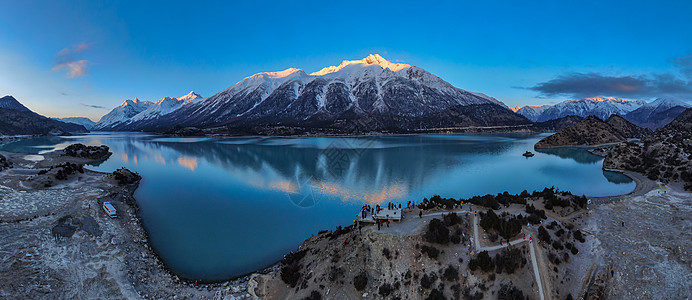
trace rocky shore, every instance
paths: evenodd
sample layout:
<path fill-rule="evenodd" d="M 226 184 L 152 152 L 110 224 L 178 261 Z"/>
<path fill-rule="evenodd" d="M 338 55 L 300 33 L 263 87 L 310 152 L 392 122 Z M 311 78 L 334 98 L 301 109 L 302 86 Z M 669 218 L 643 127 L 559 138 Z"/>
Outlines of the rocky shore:
<path fill-rule="evenodd" d="M 0 171 L 0 241 L 0 298 L 31 299 L 254 299 L 255 274 L 222 283 L 204 284 L 180 279 L 169 271 L 148 244 L 148 237 L 137 214 L 137 204 L 132 196 L 139 183 L 139 176 L 123 168 L 111 173 L 94 172 L 80 166 L 104 159 L 94 155 L 66 156 L 63 150 L 41 155 L 32 155 L 4 152 L 0 153 L 11 166 Z M 117 210 L 118 218 L 109 218 L 101 208 L 104 201 L 109 201 Z M 263 272 L 273 272 L 272 267 Z"/>

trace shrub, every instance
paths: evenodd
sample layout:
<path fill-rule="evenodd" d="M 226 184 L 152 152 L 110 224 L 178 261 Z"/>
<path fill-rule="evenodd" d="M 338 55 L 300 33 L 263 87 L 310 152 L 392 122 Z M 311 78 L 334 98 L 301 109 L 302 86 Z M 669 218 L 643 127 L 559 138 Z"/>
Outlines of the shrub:
<path fill-rule="evenodd" d="M 367 275 L 363 270 L 361 273 L 355 276 L 353 281 L 354 283 L 354 287 L 359 291 L 363 291 L 367 285 L 368 281 L 368 279 Z"/>
<path fill-rule="evenodd" d="M 318 292 L 319 291 L 313 290 L 309 296 L 302 299 L 305 300 L 321 300 L 322 298 L 321 294 Z"/>
<path fill-rule="evenodd" d="M 423 287 L 425 289 L 430 289 L 434 283 L 437 279 L 437 275 L 434 273 L 429 274 L 431 275 L 425 274 L 421 277 L 421 287 Z"/>
<path fill-rule="evenodd" d="M 583 236 L 581 231 L 579 230 L 577 230 L 573 232 L 573 236 L 574 238 L 584 244 L 585 240 Z"/>
<path fill-rule="evenodd" d="M 439 255 L 440 251 L 436 248 L 431 246 L 423 245 L 421 248 L 421 253 L 426 254 L 429 258 L 433 259 L 437 259 L 437 258 Z"/>
<path fill-rule="evenodd" d="M 506 239 L 509 239 L 517 234 L 521 231 L 523 216 L 511 216 L 506 219 L 498 217 L 496 213 L 492 210 L 489 210 L 485 213 L 480 214 L 481 217 L 480 224 L 486 231 L 490 231 L 492 229 L 496 230 L 500 235 Z"/>
<path fill-rule="evenodd" d="M 450 241 L 455 244 L 459 244 L 461 241 L 461 240 L 460 236 L 455 234 L 450 237 Z"/>
<path fill-rule="evenodd" d="M 483 251 L 478 254 L 476 258 L 471 259 L 469 262 L 469 268 L 473 271 L 474 271 L 478 268 L 479 268 L 483 271 L 487 272 L 493 269 L 494 265 L 492 259 L 489 255 L 487 251 Z"/>
<path fill-rule="evenodd" d="M 446 226 L 452 226 L 458 224 L 460 224 L 462 221 L 460 217 L 455 213 L 449 213 L 451 214 L 444 215 L 443 219 Z"/>
<path fill-rule="evenodd" d="M 432 219 L 428 225 L 427 230 L 424 235 L 425 240 L 432 243 L 445 244 L 449 243 L 449 231 L 443 223 L 438 219 Z"/>
<path fill-rule="evenodd" d="M 429 300 L 446 300 L 446 298 L 443 293 L 443 292 L 437 289 L 435 289 L 430 292 L 430 294 L 424 299 Z"/>
<path fill-rule="evenodd" d="M 448 281 L 452 282 L 456 281 L 459 277 L 458 269 L 457 268 L 452 266 L 453 265 L 449 265 L 444 271 L 443 274 L 443 278 Z"/>
<path fill-rule="evenodd" d="M 383 248 L 382 251 L 382 255 L 389 260 L 391 259 L 391 254 L 389 249 L 387 248 Z"/>
<path fill-rule="evenodd" d="M 384 283 L 379 287 L 379 291 L 378 292 L 380 296 L 386 297 L 390 295 L 393 290 L 393 289 L 392 285 L 388 283 Z"/>
<path fill-rule="evenodd" d="M 538 229 L 538 236 L 540 240 L 545 242 L 549 244 L 551 243 L 551 238 L 549 232 L 542 226 L 541 225 Z"/>
<path fill-rule="evenodd" d="M 513 286 L 507 285 L 502 285 L 498 293 L 498 300 L 510 300 L 525 299 L 525 298 L 522 291 L 517 288 Z"/>
<path fill-rule="evenodd" d="M 557 250 L 561 250 L 563 249 L 563 245 L 557 240 L 553 241 L 552 244 L 553 248 Z"/>
<path fill-rule="evenodd" d="M 494 263 L 496 268 L 496 272 L 499 273 L 504 272 L 508 274 L 513 274 L 516 269 L 526 264 L 526 261 L 522 254 L 520 248 L 509 247 L 504 249 L 498 254 L 494 257 Z"/>
<path fill-rule="evenodd" d="M 295 287 L 301 276 L 300 269 L 301 271 L 302 266 L 300 262 L 307 253 L 307 249 L 295 252 L 291 252 L 285 256 L 282 260 L 281 265 L 282 265 L 280 274 L 282 281 L 292 287 Z"/>
<path fill-rule="evenodd" d="M 577 247 L 576 246 L 572 246 L 571 249 L 570 248 L 572 254 L 574 255 L 578 254 L 579 251 Z"/>

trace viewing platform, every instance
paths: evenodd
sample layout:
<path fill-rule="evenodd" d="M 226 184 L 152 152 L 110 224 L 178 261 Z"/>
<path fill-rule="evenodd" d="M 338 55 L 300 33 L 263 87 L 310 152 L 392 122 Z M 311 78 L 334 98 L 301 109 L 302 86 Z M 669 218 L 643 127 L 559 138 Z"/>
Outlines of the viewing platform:
<path fill-rule="evenodd" d="M 365 217 L 363 217 L 363 213 L 362 211 L 358 214 L 357 219 L 358 222 L 369 223 L 375 223 L 379 220 L 383 220 L 400 221 L 402 220 L 402 209 L 380 209 L 380 211 L 373 214 L 369 211 L 366 211 Z"/>

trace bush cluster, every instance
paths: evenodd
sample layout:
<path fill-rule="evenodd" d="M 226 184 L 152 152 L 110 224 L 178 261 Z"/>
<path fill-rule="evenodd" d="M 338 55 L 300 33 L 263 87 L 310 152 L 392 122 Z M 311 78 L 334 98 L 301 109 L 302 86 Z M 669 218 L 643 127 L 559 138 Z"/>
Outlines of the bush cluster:
<path fill-rule="evenodd" d="M 432 219 L 428 225 L 425 233 L 424 234 L 424 239 L 430 243 L 447 244 L 450 240 L 449 231 L 442 221 L 438 219 Z"/>
<path fill-rule="evenodd" d="M 318 291 L 314 290 L 313 290 L 309 296 L 303 298 L 303 300 L 321 300 L 322 298 L 321 294 Z"/>
<path fill-rule="evenodd" d="M 581 231 L 579 230 L 577 230 L 573 232 L 573 235 L 574 239 L 580 241 L 582 243 L 586 242 L 585 241 L 585 238 L 583 236 Z"/>
<path fill-rule="evenodd" d="M 437 259 L 437 258 L 439 255 L 440 251 L 436 248 L 431 246 L 423 245 L 421 248 L 421 253 L 426 254 L 429 258 L 433 259 Z"/>
<path fill-rule="evenodd" d="M 547 205 L 565 206 L 572 205 L 576 207 L 585 207 L 587 199 L 584 197 L 578 197 L 573 195 L 569 192 L 563 191 L 558 191 L 553 187 L 546 188 L 542 191 L 534 191 L 531 195 L 525 190 L 518 194 L 511 194 L 507 191 L 494 195 L 489 194 L 481 196 L 474 196 L 468 199 L 464 199 L 444 198 L 438 195 L 435 195 L 429 199 L 425 198 L 422 202 L 418 204 L 418 208 L 423 209 L 431 209 L 436 208 L 447 209 L 451 209 L 461 204 L 461 202 L 482 206 L 496 210 L 500 209 L 502 205 L 507 207 L 513 204 L 526 204 L 529 197 L 543 197 L 549 200 Z M 557 197 L 562 195 L 562 198 Z M 692 179 L 692 173 L 690 175 Z"/>
<path fill-rule="evenodd" d="M 87 146 L 83 144 L 77 143 L 79 144 L 74 144 L 70 145 L 64 149 L 65 156 L 79 157 L 84 158 L 97 159 L 102 158 L 107 155 L 109 155 L 109 147 L 104 145 L 98 146 Z"/>
<path fill-rule="evenodd" d="M 520 249 L 513 247 L 506 247 L 501 252 L 496 255 L 493 261 L 495 265 L 496 269 L 496 273 L 500 273 L 504 272 L 508 274 L 512 274 L 519 268 L 523 266 L 527 263 L 526 259 L 524 258 Z"/>
<path fill-rule="evenodd" d="M 84 173 L 83 165 L 76 164 L 67 162 L 51 167 L 48 170 L 57 169 L 55 177 L 58 180 L 67 180 L 69 175 L 74 174 L 78 172 L 80 173 Z M 48 172 L 42 169 L 38 174 L 45 174 Z"/>
<path fill-rule="evenodd" d="M 367 285 L 368 281 L 368 279 L 367 275 L 365 271 L 361 271 L 361 273 L 360 273 L 354 277 L 353 284 L 354 282 L 354 287 L 359 291 L 363 291 Z"/>
<path fill-rule="evenodd" d="M 300 263 L 303 257 L 307 254 L 307 250 L 305 249 L 303 250 L 289 253 L 282 259 L 281 264 L 282 265 L 280 274 L 282 281 L 292 287 L 295 287 L 299 280 L 302 275 L 300 271 L 302 267 Z"/>
<path fill-rule="evenodd" d="M 6 159 L 3 155 L 0 155 L 0 171 L 4 170 L 5 169 L 10 168 L 12 167 L 12 163 Z"/>
<path fill-rule="evenodd" d="M 506 218 L 507 219 L 498 217 L 496 213 L 492 210 L 489 210 L 485 213 L 481 212 L 480 215 L 481 219 L 480 224 L 486 231 L 490 231 L 492 229 L 496 230 L 500 235 L 506 239 L 508 239 L 518 234 L 521 230 L 523 222 L 523 218 L 521 215 L 517 216 L 510 216 Z"/>
<path fill-rule="evenodd" d="M 445 280 L 451 282 L 455 282 L 459 277 L 459 273 L 458 268 L 455 267 L 451 265 L 450 265 L 443 271 L 443 275 L 442 275 Z"/>
<path fill-rule="evenodd" d="M 393 289 L 392 285 L 388 283 L 384 283 L 379 287 L 379 291 L 378 292 L 382 297 L 386 297 L 388 296 L 392 293 Z"/>
<path fill-rule="evenodd" d="M 541 225 L 538 229 L 538 234 L 539 240 L 543 241 L 549 244 L 551 243 L 551 237 L 548 231 L 542 226 Z"/>
<path fill-rule="evenodd" d="M 437 279 L 438 277 L 436 276 L 438 275 L 433 272 L 429 274 L 431 275 L 425 274 L 421 277 L 421 286 L 425 289 L 430 289 Z"/>
<path fill-rule="evenodd" d="M 483 271 L 487 272 L 491 271 L 494 267 L 494 264 L 492 259 L 489 255 L 487 251 L 482 251 L 474 258 L 470 259 L 469 264 L 469 268 L 473 271 L 474 271 L 479 268 Z"/>
<path fill-rule="evenodd" d="M 523 292 L 514 286 L 512 285 L 502 285 L 498 293 L 498 300 L 522 300 L 527 298 L 523 295 Z"/>

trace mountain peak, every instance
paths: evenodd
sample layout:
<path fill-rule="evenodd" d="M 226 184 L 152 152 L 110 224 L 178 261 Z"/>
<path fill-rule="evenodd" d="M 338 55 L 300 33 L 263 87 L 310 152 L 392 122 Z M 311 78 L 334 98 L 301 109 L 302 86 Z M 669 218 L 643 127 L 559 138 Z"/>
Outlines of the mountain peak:
<path fill-rule="evenodd" d="M 201 95 L 198 94 L 193 91 L 189 91 L 191 92 L 187 94 L 178 98 L 178 100 L 188 101 L 200 98 L 202 98 Z"/>
<path fill-rule="evenodd" d="M 345 60 L 338 66 L 332 66 L 326 67 L 319 71 L 309 74 L 315 76 L 321 76 L 332 73 L 337 72 L 346 67 L 350 65 L 360 64 L 369 65 L 378 65 L 384 69 L 389 69 L 395 72 L 405 68 L 411 67 L 411 65 L 399 63 L 393 63 L 388 61 L 378 54 L 371 54 L 366 57 L 360 60 L 353 60 L 349 61 Z"/>
<path fill-rule="evenodd" d="M 648 106 L 654 106 L 658 107 L 659 106 L 670 107 L 677 106 L 690 107 L 690 104 L 682 100 L 674 98 L 658 98 L 654 101 L 650 102 L 645 105 Z"/>
<path fill-rule="evenodd" d="M 0 108 L 15 110 L 20 111 L 31 111 L 12 96 L 8 95 L 1 98 L 0 99 Z"/>

